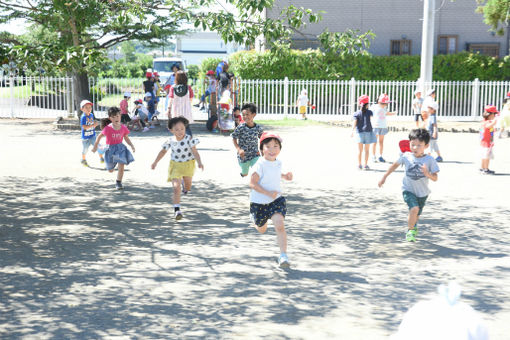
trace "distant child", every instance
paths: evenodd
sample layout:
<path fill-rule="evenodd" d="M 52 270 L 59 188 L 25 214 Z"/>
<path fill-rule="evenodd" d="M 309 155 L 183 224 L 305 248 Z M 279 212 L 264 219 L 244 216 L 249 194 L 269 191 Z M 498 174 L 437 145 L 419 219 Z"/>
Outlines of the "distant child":
<path fill-rule="evenodd" d="M 155 108 L 156 102 L 155 102 L 153 93 L 149 92 L 148 91 L 145 95 L 145 101 L 147 102 L 148 120 L 148 127 L 151 128 L 155 128 L 155 127 L 152 123 L 153 118 L 156 114 Z"/>
<path fill-rule="evenodd" d="M 426 127 L 425 122 L 428 118 L 429 113 L 428 108 L 429 106 L 433 108 L 435 103 L 437 106 L 436 98 L 436 93 L 435 89 L 430 89 L 427 91 L 427 95 L 422 104 L 421 108 L 421 112 L 423 123 L 423 127 Z"/>
<path fill-rule="evenodd" d="M 203 95 L 202 95 L 199 103 L 194 105 L 195 107 L 199 107 L 200 105 L 200 110 L 205 110 L 205 108 L 206 98 L 210 96 L 210 95 L 215 96 L 216 96 L 216 88 L 217 82 L 214 75 L 214 71 L 210 70 L 206 73 L 206 79 L 208 83 L 208 87 Z"/>
<path fill-rule="evenodd" d="M 389 98 L 387 94 L 381 94 L 378 99 L 377 105 L 376 103 L 369 109 L 373 112 L 375 120 L 374 128 L 374 132 L 376 136 L 376 143 L 374 143 L 372 149 L 374 162 L 385 162 L 385 159 L 383 158 L 384 138 L 388 132 L 387 121 L 386 116 L 394 115 L 397 113 L 388 111 Z M 376 157 L 376 151 L 377 141 L 379 144 L 379 158 Z"/>
<path fill-rule="evenodd" d="M 258 161 L 260 153 L 258 149 L 259 143 L 258 141 L 263 132 L 262 127 L 254 122 L 254 117 L 255 119 L 257 109 L 255 104 L 250 103 L 242 105 L 242 113 L 244 122 L 237 126 L 231 136 L 233 139 L 233 143 L 237 153 L 238 162 L 241 169 L 241 177 L 247 176 L 250 168 Z"/>
<path fill-rule="evenodd" d="M 500 121 L 499 128 L 498 137 L 502 139 L 502 134 L 505 129 L 509 130 L 510 128 L 510 92 L 508 92 L 503 103 L 503 107 L 500 114 L 499 123 Z M 507 134 L 508 136 L 508 131 Z"/>
<path fill-rule="evenodd" d="M 417 225 L 418 219 L 421 214 L 430 191 L 428 187 L 428 180 L 437 181 L 439 169 L 437 162 L 429 155 L 425 155 L 425 150 L 428 146 L 430 139 L 430 135 L 426 129 L 414 129 L 409 134 L 410 148 L 411 152 L 404 152 L 396 162 L 392 164 L 377 185 L 380 187 L 385 183 L 387 177 L 401 165 L 405 166 L 405 174 L 402 187 L 404 200 L 407 204 L 409 208 L 408 221 L 408 230 L 406 234 L 406 240 L 410 242 L 415 242 L 418 231 Z"/>
<path fill-rule="evenodd" d="M 421 112 L 422 104 L 424 100 L 421 95 L 421 90 L 418 89 L 414 91 L 414 93 L 415 97 L 412 102 L 412 107 L 414 114 L 414 118 L 416 125 L 417 129 L 419 126 L 419 122 L 420 118 L 423 122 L 423 118 Z"/>
<path fill-rule="evenodd" d="M 186 73 L 183 71 L 177 71 L 175 79 L 175 84 L 170 87 L 168 97 L 169 95 L 170 100 L 167 113 L 169 119 L 181 116 L 187 119 L 189 123 L 193 123 L 193 119 L 192 114 L 191 105 L 194 95 L 192 87 L 188 83 L 188 79 Z M 188 123 L 186 127 L 186 133 L 192 137 L 192 132 Z"/>
<path fill-rule="evenodd" d="M 143 127 L 143 128 L 142 132 L 146 132 L 149 131 L 149 127 L 146 124 L 146 123 L 150 125 L 150 123 L 148 123 L 148 111 L 143 104 L 143 100 L 139 99 L 135 101 L 135 107 L 133 117 L 134 124 L 131 126 L 137 125 Z"/>
<path fill-rule="evenodd" d="M 303 88 L 300 94 L 297 99 L 297 103 L 296 105 L 298 106 L 299 112 L 302 116 L 302 119 L 306 120 L 307 119 L 306 114 L 308 105 L 309 106 L 311 106 L 309 99 L 307 95 L 307 90 Z"/>
<path fill-rule="evenodd" d="M 92 102 L 86 100 L 82 100 L 80 104 L 80 108 L 83 113 L 80 119 L 81 130 L 82 148 L 82 156 L 81 165 L 88 167 L 88 164 L 86 160 L 86 154 L 90 146 L 93 146 L 96 141 L 96 134 L 95 129 L 99 124 L 95 121 L 94 116 L 92 112 Z M 105 162 L 102 156 L 103 155 L 99 155 L 101 164 Z"/>
<path fill-rule="evenodd" d="M 430 141 L 429 150 L 429 154 L 436 151 L 437 155 L 436 162 L 443 162 L 438 145 L 438 133 L 437 118 L 437 114 L 438 104 L 435 102 L 430 102 L 428 108 L 428 114 L 429 116 L 427 120 L 427 124 L 429 133 L 431 137 Z"/>
<path fill-rule="evenodd" d="M 280 255 L 278 259 L 279 266 L 287 269 L 290 265 L 287 253 L 287 238 L 284 226 L 284 221 L 286 214 L 286 201 L 281 192 L 281 179 L 291 181 L 294 175 L 290 172 L 282 174 L 282 163 L 277 158 L 280 153 L 282 145 L 282 139 L 274 133 L 264 132 L 260 139 L 260 151 L 262 155 L 253 168 L 249 186 L 252 189 L 250 195 L 250 215 L 255 228 L 259 232 L 264 234 L 267 229 L 267 223 L 270 218 L 272 220 L 277 236 L 277 240 L 280 250 Z"/>
<path fill-rule="evenodd" d="M 237 106 L 236 105 L 233 109 L 232 114 L 234 119 L 235 127 L 239 126 L 241 123 L 245 123 L 245 122 L 242 117 L 240 108 Z"/>
<path fill-rule="evenodd" d="M 358 143 L 358 150 L 359 148 L 358 157 L 358 167 L 360 170 L 363 169 L 362 164 L 362 154 L 364 149 L 365 154 L 364 161 L 364 169 L 369 170 L 368 162 L 369 154 L 369 150 L 370 144 L 376 143 L 376 136 L 374 132 L 372 127 L 371 120 L 373 116 L 373 112 L 368 109 L 369 98 L 367 95 L 363 95 L 358 98 L 358 105 L 362 109 L 354 113 L 352 126 L 351 137 L 353 137 L 356 131 L 356 139 Z"/>
<path fill-rule="evenodd" d="M 103 120 L 104 128 L 97 139 L 92 150 L 94 152 L 98 149 L 98 145 L 103 136 L 105 136 L 107 148 L 105 152 L 106 169 L 110 172 L 113 172 L 116 165 L 118 164 L 118 170 L 116 184 L 116 189 L 120 190 L 124 189 L 122 182 L 124 171 L 124 167 L 134 161 L 133 155 L 122 142 L 124 138 L 134 153 L 136 149 L 128 137 L 129 131 L 126 126 L 121 123 L 120 109 L 116 107 L 110 107 L 108 110 L 108 118 Z"/>
<path fill-rule="evenodd" d="M 171 159 L 169 168 L 167 181 L 172 183 L 173 191 L 174 219 L 179 220 L 184 216 L 180 210 L 181 188 L 181 184 L 183 186 L 182 191 L 186 195 L 191 189 L 192 183 L 192 179 L 195 169 L 195 160 L 199 168 L 204 169 L 201 159 L 196 147 L 199 142 L 198 138 L 193 138 L 186 133 L 186 128 L 189 123 L 187 119 L 183 117 L 174 117 L 168 120 L 168 127 L 173 136 L 168 139 L 162 146 L 162 150 L 158 154 L 155 160 L 151 166 L 152 169 L 155 169 L 158 163 L 164 156 L 169 149 L 171 150 Z"/>
<path fill-rule="evenodd" d="M 121 122 L 124 124 L 126 124 L 130 122 L 131 120 L 128 109 L 128 103 L 131 96 L 131 93 L 129 92 L 125 92 L 124 95 L 124 99 L 120 102 L 119 106 L 121 113 Z"/>
<path fill-rule="evenodd" d="M 480 173 L 487 175 L 494 175 L 495 171 L 489 170 L 489 163 L 492 158 L 493 160 L 494 134 L 495 127 L 497 123 L 496 114 L 499 113 L 496 107 L 492 105 L 486 105 L 484 111 L 482 115 L 484 119 L 481 124 L 480 134 L 481 146 L 481 164 Z"/>

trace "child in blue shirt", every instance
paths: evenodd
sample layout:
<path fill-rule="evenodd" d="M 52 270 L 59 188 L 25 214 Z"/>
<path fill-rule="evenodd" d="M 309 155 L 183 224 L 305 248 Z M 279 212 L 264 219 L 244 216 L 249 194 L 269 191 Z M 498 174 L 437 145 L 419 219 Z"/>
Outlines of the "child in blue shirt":
<path fill-rule="evenodd" d="M 82 146 L 82 157 L 81 164 L 86 167 L 88 167 L 88 164 L 86 160 L 86 154 L 88 151 L 89 147 L 93 146 L 96 140 L 96 134 L 95 129 L 99 124 L 94 118 L 92 111 L 92 102 L 86 100 L 82 100 L 80 104 L 80 108 L 83 113 L 80 119 L 81 132 Z M 99 154 L 101 164 L 104 163 L 103 155 Z"/>

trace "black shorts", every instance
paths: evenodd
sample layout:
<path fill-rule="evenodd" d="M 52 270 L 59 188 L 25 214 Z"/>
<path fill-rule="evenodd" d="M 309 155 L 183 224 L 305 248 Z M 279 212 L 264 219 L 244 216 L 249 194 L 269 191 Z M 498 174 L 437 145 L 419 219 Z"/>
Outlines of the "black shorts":
<path fill-rule="evenodd" d="M 414 119 L 417 123 L 420 119 L 423 121 L 423 118 L 421 114 L 414 114 Z"/>
<path fill-rule="evenodd" d="M 272 202 L 267 204 L 250 203 L 250 213 L 251 219 L 253 223 L 260 227 L 264 226 L 267 222 L 274 214 L 279 213 L 285 217 L 287 209 L 286 208 L 286 199 L 282 196 Z"/>

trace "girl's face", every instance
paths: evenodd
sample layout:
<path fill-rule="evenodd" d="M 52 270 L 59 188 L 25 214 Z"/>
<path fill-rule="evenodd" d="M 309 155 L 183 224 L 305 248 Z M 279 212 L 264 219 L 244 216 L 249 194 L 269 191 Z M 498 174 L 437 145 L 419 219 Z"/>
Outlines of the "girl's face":
<path fill-rule="evenodd" d="M 262 150 L 263 156 L 266 160 L 273 161 L 277 158 L 281 150 L 280 145 L 275 139 L 271 139 L 269 142 L 264 144 Z"/>
<path fill-rule="evenodd" d="M 185 126 L 182 122 L 178 122 L 170 129 L 171 133 L 179 140 L 183 138 L 184 138 L 185 134 L 186 134 L 186 130 Z"/>
<path fill-rule="evenodd" d="M 116 125 L 120 124 L 121 118 L 120 114 L 118 113 L 114 115 L 108 117 L 112 122 L 112 123 Z"/>

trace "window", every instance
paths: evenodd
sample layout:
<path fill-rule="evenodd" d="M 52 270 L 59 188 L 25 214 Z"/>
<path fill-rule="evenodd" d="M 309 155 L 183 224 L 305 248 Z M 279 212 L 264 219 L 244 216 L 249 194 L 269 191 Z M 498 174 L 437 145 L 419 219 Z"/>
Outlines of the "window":
<path fill-rule="evenodd" d="M 391 40 L 390 45 L 390 55 L 410 55 L 411 53 L 411 40 L 401 39 L 403 40 Z"/>
<path fill-rule="evenodd" d="M 499 57 L 499 49 L 500 47 L 498 43 L 471 43 L 467 44 L 467 50 L 474 53 L 479 53 L 483 55 L 486 55 L 494 57 Z"/>
<path fill-rule="evenodd" d="M 452 54 L 457 52 L 457 46 L 458 36 L 456 35 L 442 35 L 438 36 L 438 54 Z"/>

